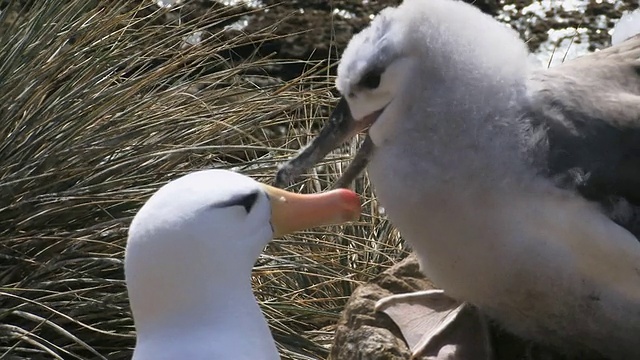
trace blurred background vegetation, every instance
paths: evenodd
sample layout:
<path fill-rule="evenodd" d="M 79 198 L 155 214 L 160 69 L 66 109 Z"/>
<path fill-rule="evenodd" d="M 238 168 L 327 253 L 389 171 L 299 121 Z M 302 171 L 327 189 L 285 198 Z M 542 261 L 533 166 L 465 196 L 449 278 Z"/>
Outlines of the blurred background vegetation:
<path fill-rule="evenodd" d="M 0 359 L 130 359 L 135 336 L 123 278 L 123 256 L 128 224 L 139 207 L 161 184 L 195 169 L 212 168 L 233 169 L 270 183 L 277 167 L 312 137 L 336 101 L 333 79 L 336 61 L 352 34 L 362 29 L 381 8 L 399 1 L 317 1 L 313 0 L 245 2 L 193 0 L 169 7 L 168 2 L 105 0 L 0 1 Z M 398 234 L 381 216 L 383 211 L 373 199 L 366 176 L 357 181 L 354 189 L 364 197 L 364 211 L 359 223 L 305 232 L 273 241 L 255 265 L 254 289 L 285 359 L 326 359 L 339 313 L 353 290 L 407 254 Z M 534 1 L 482 1 L 475 4 L 517 29 L 536 52 L 551 41 L 554 50 L 566 39 L 592 50 L 608 45 L 608 30 L 623 11 L 637 7 L 636 1 L 588 1 L 578 10 L 559 5 L 533 10 Z M 335 180 L 358 144 L 354 142 L 337 151 L 308 178 L 293 186 L 294 191 L 313 192 L 322 190 Z M 557 30 L 570 28 L 567 37 L 554 39 Z"/>

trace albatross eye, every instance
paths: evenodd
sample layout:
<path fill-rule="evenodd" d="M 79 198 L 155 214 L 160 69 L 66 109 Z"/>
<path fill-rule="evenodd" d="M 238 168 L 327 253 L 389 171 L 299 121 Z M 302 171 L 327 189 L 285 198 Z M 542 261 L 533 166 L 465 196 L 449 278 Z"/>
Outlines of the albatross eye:
<path fill-rule="evenodd" d="M 373 70 L 365 74 L 359 82 L 358 85 L 369 89 L 375 89 L 379 86 L 381 79 L 381 72 L 377 70 Z"/>
<path fill-rule="evenodd" d="M 243 206 L 247 213 L 251 213 L 250 212 L 255 204 L 258 197 L 258 191 L 254 191 L 249 193 L 235 196 L 223 202 L 215 204 L 214 207 L 221 208 L 225 207 L 238 206 Z"/>

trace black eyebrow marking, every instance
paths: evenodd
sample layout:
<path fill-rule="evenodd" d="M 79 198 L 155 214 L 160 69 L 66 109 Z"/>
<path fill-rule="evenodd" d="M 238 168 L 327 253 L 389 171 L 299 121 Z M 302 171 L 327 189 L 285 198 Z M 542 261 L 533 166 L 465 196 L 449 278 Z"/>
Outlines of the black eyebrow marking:
<path fill-rule="evenodd" d="M 249 214 L 257 200 L 259 192 L 257 190 L 246 194 L 242 194 L 234 196 L 227 200 L 213 204 L 212 203 L 212 207 L 217 208 L 221 208 L 235 206 L 240 206 L 244 207 L 245 211 Z"/>

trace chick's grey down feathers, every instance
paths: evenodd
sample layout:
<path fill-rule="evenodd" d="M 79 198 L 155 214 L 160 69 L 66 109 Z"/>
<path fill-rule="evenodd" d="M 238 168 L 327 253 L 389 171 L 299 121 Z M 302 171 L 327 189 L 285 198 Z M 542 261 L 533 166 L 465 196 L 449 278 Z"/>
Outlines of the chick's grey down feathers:
<path fill-rule="evenodd" d="M 348 136 L 336 134 L 334 129 L 368 129 L 367 155 L 358 154 L 358 168 L 367 167 L 376 196 L 390 219 L 417 254 L 424 273 L 454 299 L 473 304 L 515 334 L 554 346 L 572 355 L 599 354 L 612 359 L 640 358 L 640 242 L 640 36 L 636 35 L 619 44 L 548 69 L 532 65 L 525 45 L 515 32 L 467 4 L 453 0 L 406 0 L 399 7 L 384 9 L 365 30 L 353 37 L 343 54 L 336 84 L 343 97 L 342 104 L 318 137 L 294 159 L 281 168 L 276 179 L 281 185 L 317 162 Z"/>

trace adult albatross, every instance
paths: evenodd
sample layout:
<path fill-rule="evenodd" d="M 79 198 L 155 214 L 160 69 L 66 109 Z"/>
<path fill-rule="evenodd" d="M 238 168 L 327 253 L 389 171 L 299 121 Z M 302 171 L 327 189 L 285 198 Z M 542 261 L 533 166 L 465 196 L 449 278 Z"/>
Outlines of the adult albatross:
<path fill-rule="evenodd" d="M 189 359 L 252 360 L 275 360 L 280 358 L 266 322 L 251 292 L 251 270 L 260 253 L 273 236 L 279 236 L 298 230 L 357 219 L 361 211 L 357 194 L 345 189 L 310 195 L 295 194 L 259 183 L 246 176 L 226 170 L 206 170 L 192 173 L 170 182 L 158 190 L 137 213 L 132 222 L 125 254 L 125 275 L 137 336 L 133 360 Z"/>
<path fill-rule="evenodd" d="M 640 160 L 640 35 L 627 34 L 614 46 L 546 70 L 532 64 L 525 45 L 514 31 L 464 2 L 449 0 L 407 0 L 400 6 L 383 10 L 367 28 L 352 38 L 338 67 L 337 87 L 343 96 L 320 135 L 294 159 L 281 167 L 275 183 L 285 185 L 345 140 L 368 128 L 368 135 L 340 184 L 344 185 L 366 165 L 374 190 L 387 215 L 418 255 L 422 271 L 442 290 L 392 296 L 377 305 L 395 320 L 416 356 L 434 354 L 440 359 L 491 359 L 482 318 L 474 318 L 469 303 L 515 334 L 556 348 L 569 355 L 586 356 L 600 355 L 612 359 L 640 359 Z M 463 317 L 474 326 L 457 327 Z M 630 23 L 640 22 L 637 15 Z"/>

